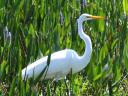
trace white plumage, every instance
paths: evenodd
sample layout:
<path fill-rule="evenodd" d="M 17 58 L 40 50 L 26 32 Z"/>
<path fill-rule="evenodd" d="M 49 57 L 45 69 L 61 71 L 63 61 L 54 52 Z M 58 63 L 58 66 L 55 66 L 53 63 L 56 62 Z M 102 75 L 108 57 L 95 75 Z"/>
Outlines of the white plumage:
<path fill-rule="evenodd" d="M 85 51 L 83 55 L 84 56 L 78 56 L 78 55 L 75 51 L 71 49 L 67 49 L 53 53 L 52 55 L 51 53 L 50 63 L 48 67 L 47 73 L 46 70 L 44 73 L 40 79 L 40 80 L 44 79 L 60 79 L 64 77 L 72 70 L 72 72 L 73 74 L 78 72 L 85 68 L 89 62 L 91 57 L 92 49 L 92 45 L 90 37 L 83 32 L 82 23 L 86 20 L 99 19 L 104 17 L 98 16 L 94 16 L 87 14 L 82 14 L 77 21 L 78 21 L 78 33 L 81 39 L 83 39 L 86 45 Z M 22 71 L 22 79 L 25 80 L 28 78 L 30 78 L 34 77 L 35 80 L 39 75 L 45 68 L 47 66 L 47 62 L 48 56 L 45 56 L 40 59 L 29 65 L 25 68 Z M 45 74 L 44 76 L 45 73 L 46 72 L 46 76 Z M 45 78 L 43 77 L 45 76 Z"/>

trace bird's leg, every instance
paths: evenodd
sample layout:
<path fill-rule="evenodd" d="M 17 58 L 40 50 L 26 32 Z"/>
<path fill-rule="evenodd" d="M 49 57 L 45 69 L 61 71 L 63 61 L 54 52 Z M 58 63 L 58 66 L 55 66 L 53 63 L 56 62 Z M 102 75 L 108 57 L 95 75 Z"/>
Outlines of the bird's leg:
<path fill-rule="evenodd" d="M 54 83 L 54 88 L 53 92 L 55 93 L 57 86 L 58 80 L 55 80 Z"/>
<path fill-rule="evenodd" d="M 64 80 L 66 87 L 66 92 L 69 93 L 67 82 L 66 76 Z"/>
<path fill-rule="evenodd" d="M 39 84 L 43 85 L 41 87 L 43 96 L 46 96 L 46 87 L 43 86 L 45 86 L 42 82 Z"/>
<path fill-rule="evenodd" d="M 45 89 L 47 88 L 43 87 L 42 88 L 42 92 L 43 96 L 46 96 L 46 90 Z"/>
<path fill-rule="evenodd" d="M 56 89 L 58 81 L 59 80 L 53 79 L 53 81 L 51 81 L 50 88 L 52 93 L 55 94 Z"/>

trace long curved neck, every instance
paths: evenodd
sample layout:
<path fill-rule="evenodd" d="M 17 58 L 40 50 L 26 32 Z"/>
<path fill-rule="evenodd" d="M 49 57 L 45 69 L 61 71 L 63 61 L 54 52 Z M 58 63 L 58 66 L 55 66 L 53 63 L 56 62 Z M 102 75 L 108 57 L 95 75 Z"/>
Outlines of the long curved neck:
<path fill-rule="evenodd" d="M 90 37 L 83 32 L 83 26 L 82 28 L 83 21 L 79 20 L 78 21 L 78 33 L 81 39 L 83 39 L 86 45 L 84 54 L 82 55 L 84 56 L 79 56 L 79 60 L 78 61 L 79 65 L 77 66 L 79 66 L 79 70 L 80 70 L 86 67 L 90 60 L 92 51 L 92 45 Z"/>

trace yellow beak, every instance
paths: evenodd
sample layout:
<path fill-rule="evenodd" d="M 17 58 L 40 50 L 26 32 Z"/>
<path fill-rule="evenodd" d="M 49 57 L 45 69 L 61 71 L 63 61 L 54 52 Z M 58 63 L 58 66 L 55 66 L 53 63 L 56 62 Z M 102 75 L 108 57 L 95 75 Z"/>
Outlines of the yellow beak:
<path fill-rule="evenodd" d="M 91 15 L 93 16 L 88 16 L 89 18 L 96 19 L 104 19 L 104 17 L 102 16 L 95 16 Z"/>

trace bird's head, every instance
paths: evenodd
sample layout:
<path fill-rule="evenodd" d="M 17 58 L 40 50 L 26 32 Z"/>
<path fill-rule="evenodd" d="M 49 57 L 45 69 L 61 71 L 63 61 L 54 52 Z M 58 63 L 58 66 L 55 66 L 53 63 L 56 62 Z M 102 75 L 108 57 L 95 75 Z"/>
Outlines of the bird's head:
<path fill-rule="evenodd" d="M 85 13 L 83 14 L 79 17 L 77 21 L 81 21 L 81 22 L 89 20 L 98 19 L 104 19 L 104 17 L 100 16 L 95 16 Z"/>

